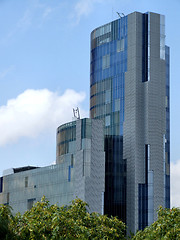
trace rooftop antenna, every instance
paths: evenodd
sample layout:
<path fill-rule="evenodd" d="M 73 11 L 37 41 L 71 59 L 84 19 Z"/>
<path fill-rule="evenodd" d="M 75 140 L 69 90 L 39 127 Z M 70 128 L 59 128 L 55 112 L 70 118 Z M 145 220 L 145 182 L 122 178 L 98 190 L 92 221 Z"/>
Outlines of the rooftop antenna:
<path fill-rule="evenodd" d="M 119 12 L 115 12 L 118 14 L 119 18 L 121 18 L 120 13 Z"/>
<path fill-rule="evenodd" d="M 73 120 L 77 120 L 80 119 L 80 114 L 78 106 L 75 110 L 73 107 Z"/>
<path fill-rule="evenodd" d="M 116 12 L 121 20 L 121 17 L 124 17 L 126 15 L 123 13 Z"/>

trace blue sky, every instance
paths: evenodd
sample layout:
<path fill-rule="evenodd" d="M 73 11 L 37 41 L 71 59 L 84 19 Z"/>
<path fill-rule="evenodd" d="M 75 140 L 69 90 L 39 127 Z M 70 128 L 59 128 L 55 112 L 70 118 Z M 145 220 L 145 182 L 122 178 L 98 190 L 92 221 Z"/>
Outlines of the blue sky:
<path fill-rule="evenodd" d="M 180 34 L 179 26 L 180 18 L 180 1 L 178 0 L 108 0 L 68 0 L 0 0 L 0 122 L 0 176 L 5 169 L 27 165 L 43 166 L 51 164 L 55 161 L 56 153 L 56 128 L 61 124 L 67 121 L 71 121 L 73 107 L 79 106 L 81 116 L 88 116 L 89 106 L 89 75 L 90 45 L 90 32 L 95 28 L 117 18 L 116 12 L 123 12 L 125 15 L 135 11 L 145 12 L 150 11 L 160 13 L 166 15 L 166 43 L 170 48 L 171 55 L 170 59 L 171 65 L 171 142 L 172 204 L 180 207 L 180 195 L 178 195 L 180 188 L 177 184 L 180 180 L 180 140 L 179 135 L 180 111 L 178 111 L 180 104 L 180 99 L 179 95 L 180 85 L 178 70 L 179 70 L 179 60 L 180 48 L 179 44 Z"/>

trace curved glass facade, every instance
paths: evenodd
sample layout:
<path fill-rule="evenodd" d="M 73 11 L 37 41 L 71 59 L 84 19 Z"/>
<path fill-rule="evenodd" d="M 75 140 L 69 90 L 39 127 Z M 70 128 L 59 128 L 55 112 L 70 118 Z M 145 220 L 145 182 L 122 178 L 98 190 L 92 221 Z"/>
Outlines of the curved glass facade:
<path fill-rule="evenodd" d="M 123 157 L 123 132 L 124 110 L 124 89 L 125 73 L 127 70 L 127 17 L 121 18 L 94 30 L 91 34 L 91 65 L 90 88 L 90 114 L 91 118 L 103 119 L 104 123 L 105 144 L 106 160 L 105 194 L 104 199 L 104 213 L 106 214 L 119 216 L 125 223 L 126 219 L 126 161 Z"/>
<path fill-rule="evenodd" d="M 59 127 L 58 127 L 57 131 L 56 150 L 56 159 L 59 156 L 66 154 L 70 152 L 70 143 L 76 140 L 76 121 L 72 121 L 74 122 L 71 122 L 64 124 Z"/>
<path fill-rule="evenodd" d="M 62 125 L 57 128 L 57 132 L 56 149 L 56 158 L 60 157 L 62 155 L 70 153 L 74 153 L 75 151 L 76 132 L 76 121 L 73 121 Z M 92 122 L 91 124 L 91 119 L 85 118 L 83 119 L 81 119 L 81 139 L 91 139 L 91 128 Z"/>

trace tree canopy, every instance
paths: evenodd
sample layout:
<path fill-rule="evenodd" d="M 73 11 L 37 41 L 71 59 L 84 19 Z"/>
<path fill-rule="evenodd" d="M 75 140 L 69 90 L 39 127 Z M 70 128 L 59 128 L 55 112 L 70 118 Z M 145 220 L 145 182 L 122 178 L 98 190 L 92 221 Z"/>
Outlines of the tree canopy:
<path fill-rule="evenodd" d="M 161 206 L 158 212 L 158 220 L 148 227 L 147 227 L 142 231 L 138 231 L 136 234 L 133 238 L 135 240 L 139 240 L 144 239 L 148 240 L 161 239 L 175 240 L 180 239 L 180 209 L 178 208 L 167 209 L 163 209 Z"/>
<path fill-rule="evenodd" d="M 88 207 L 86 203 L 79 199 L 74 200 L 69 206 L 58 207 L 57 205 L 50 205 L 48 201 L 43 197 L 41 201 L 36 203 L 31 209 L 27 211 L 22 215 L 19 213 L 13 217 L 10 208 L 7 206 L 2 206 L 0 209 L 0 221 L 4 223 L 4 234 L 2 239 L 17 239 L 26 240 L 31 239 L 35 240 L 64 239 L 125 239 L 125 224 L 121 221 L 114 217 L 109 218 L 105 215 L 101 215 L 97 213 L 89 213 L 87 210 Z"/>
<path fill-rule="evenodd" d="M 41 201 L 36 203 L 31 209 L 22 214 L 18 213 L 13 217 L 11 207 L 2 205 L 0 207 L 0 239 L 3 240 L 7 239 L 16 240 L 38 240 L 81 239 L 126 239 L 126 225 L 116 217 L 110 217 L 96 213 L 88 213 L 88 204 L 79 199 L 74 200 L 69 206 L 58 207 L 57 205 L 51 205 L 44 196 Z M 139 231 L 131 238 L 134 240 L 139 240 L 144 239 L 148 240 L 161 239 L 180 239 L 180 208 L 167 209 L 159 208 L 158 215 L 158 220 L 148 227 L 146 227 L 143 231 Z"/>

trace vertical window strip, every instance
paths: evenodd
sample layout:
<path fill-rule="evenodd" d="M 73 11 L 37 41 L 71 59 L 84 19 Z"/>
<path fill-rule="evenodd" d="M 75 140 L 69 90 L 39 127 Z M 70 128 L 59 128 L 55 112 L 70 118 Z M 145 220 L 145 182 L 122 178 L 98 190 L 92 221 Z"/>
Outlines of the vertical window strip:
<path fill-rule="evenodd" d="M 28 186 L 28 177 L 25 177 L 25 188 L 29 187 Z"/>
<path fill-rule="evenodd" d="M 164 15 L 160 15 L 160 58 L 164 60 L 165 60 L 165 17 Z"/>
<path fill-rule="evenodd" d="M 150 13 L 148 13 L 148 81 L 150 81 Z"/>
<path fill-rule="evenodd" d="M 3 177 L 0 177 L 0 193 L 3 192 Z"/>
<path fill-rule="evenodd" d="M 71 166 L 69 166 L 68 169 L 68 182 L 72 181 L 71 180 Z"/>

